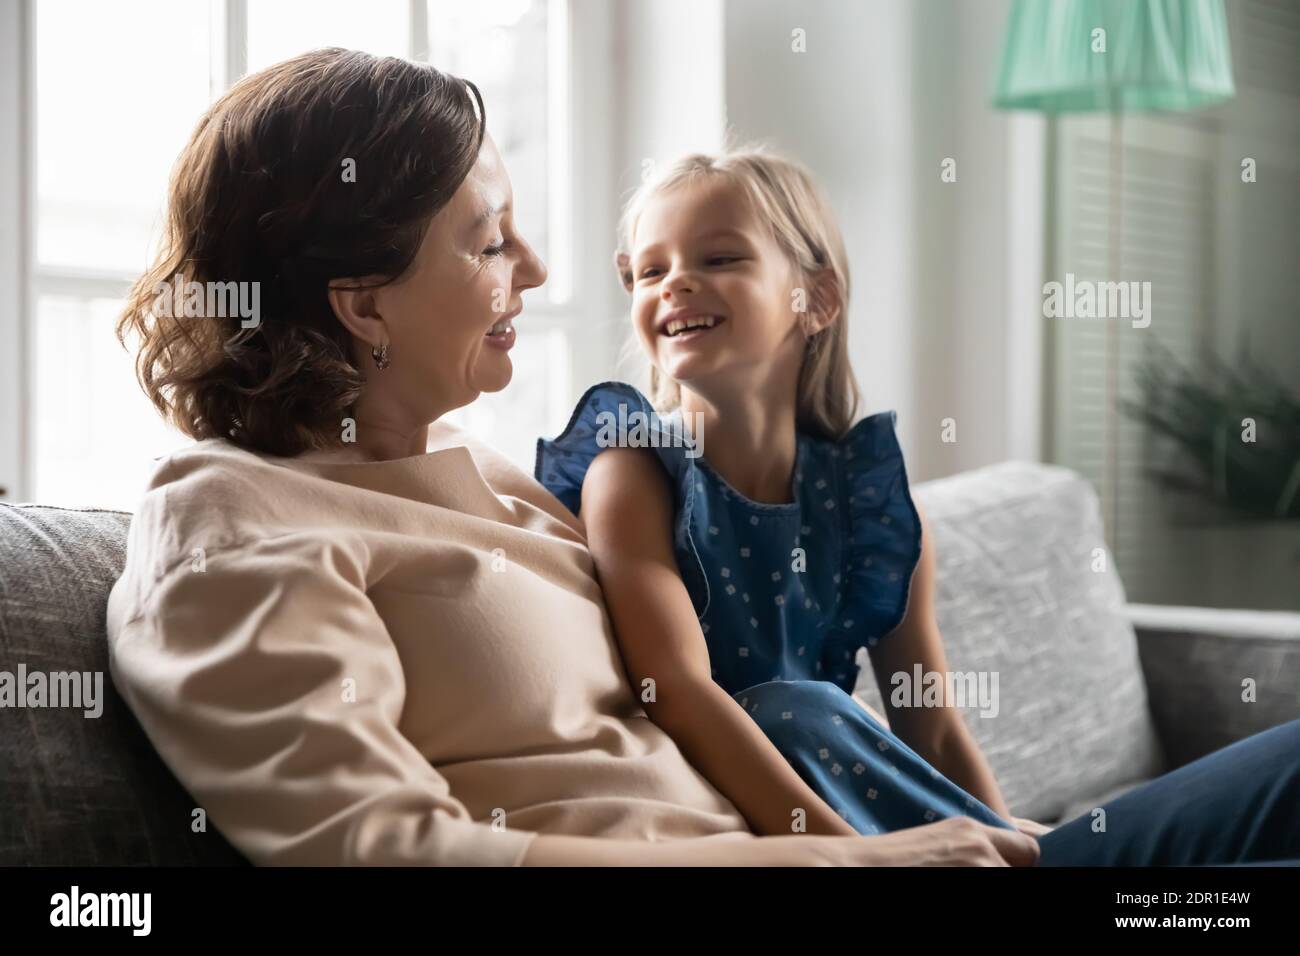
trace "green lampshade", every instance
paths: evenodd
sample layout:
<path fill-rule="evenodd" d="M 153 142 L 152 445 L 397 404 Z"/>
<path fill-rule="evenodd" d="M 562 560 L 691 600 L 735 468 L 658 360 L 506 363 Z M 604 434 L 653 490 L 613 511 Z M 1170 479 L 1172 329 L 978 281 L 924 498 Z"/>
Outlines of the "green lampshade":
<path fill-rule="evenodd" d="M 1222 0 L 1013 0 L 994 100 L 995 107 L 1053 112 L 1096 111 L 1190 110 L 1227 100 L 1234 95 L 1228 34 Z M 1094 29 L 1105 29 L 1105 52 L 1094 52 Z"/>

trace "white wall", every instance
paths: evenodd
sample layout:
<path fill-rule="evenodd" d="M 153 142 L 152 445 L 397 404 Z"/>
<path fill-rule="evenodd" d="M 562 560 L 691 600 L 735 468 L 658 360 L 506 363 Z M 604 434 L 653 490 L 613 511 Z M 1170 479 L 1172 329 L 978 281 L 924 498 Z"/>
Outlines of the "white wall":
<path fill-rule="evenodd" d="M 1015 457 L 1041 459 L 1042 359 L 1041 355 L 1044 195 L 1044 120 L 1036 114 L 996 111 L 989 102 L 999 64 L 1009 3 L 998 0 L 923 0 L 914 4 L 919 28 L 914 34 L 914 68 L 922 78 L 925 95 L 917 99 L 925 159 L 922 167 L 920 209 L 933 208 L 926 239 L 951 235 L 950 260 L 937 261 L 921 248 L 921 284 L 941 286 L 948 294 L 925 318 L 926 326 L 944 329 L 942 348 L 917 351 L 917 377 L 926 393 L 927 367 L 946 364 L 953 388 L 934 395 L 934 404 L 924 406 L 932 421 L 949 415 L 957 419 L 957 444 L 923 443 L 922 461 L 940 475 L 953 473 Z M 959 176 L 955 185 L 940 182 L 937 155 L 955 157 Z M 934 49 L 938 36 L 948 38 Z"/>
<path fill-rule="evenodd" d="M 909 464 L 913 462 L 920 417 L 913 356 L 928 334 L 917 322 L 916 252 L 920 234 L 914 213 L 917 167 L 911 63 L 912 17 L 905 2 L 801 2 L 728 0 L 726 11 L 726 106 L 728 123 L 737 136 L 764 140 L 809 166 L 829 194 L 849 249 L 852 290 L 849 314 L 851 356 L 864 396 L 864 412 L 896 408 Z M 793 29 L 805 30 L 806 53 L 792 52 L 791 37 Z"/>
<path fill-rule="evenodd" d="M 613 302 L 609 319 L 614 350 L 610 361 L 619 363 L 609 374 L 647 386 L 647 366 L 631 340 L 626 293 L 617 281 L 613 261 L 617 220 L 623 204 L 651 169 L 646 165 L 667 162 L 686 152 L 718 150 L 722 144 L 725 119 L 724 84 L 723 0 L 621 0 L 614 8 L 615 66 L 610 75 L 617 79 L 615 125 L 610 139 L 615 153 L 617 199 L 601 235 L 600 266 L 606 269 Z"/>
<path fill-rule="evenodd" d="M 1042 120 L 998 112 L 988 104 L 1009 3 L 1005 0 L 812 0 L 728 0 L 726 11 L 726 102 L 728 123 L 740 134 L 770 140 L 811 167 L 832 197 L 848 245 L 854 287 L 850 313 L 852 358 L 865 396 L 864 412 L 895 407 L 911 478 L 935 478 L 1013 457 L 1039 458 L 1041 388 Z M 807 53 L 791 53 L 790 34 L 795 27 L 806 30 Z M 940 181 L 941 162 L 949 156 L 957 160 L 957 182 Z M 940 441 L 941 422 L 956 419 L 956 444 Z"/>
<path fill-rule="evenodd" d="M 625 161 L 623 189 L 636 186 L 644 160 L 665 161 L 689 151 L 717 149 L 721 144 L 725 113 L 724 90 L 723 0 L 634 0 L 618 4 L 618 33 L 622 41 L 617 70 L 623 82 L 624 125 L 621 149 Z"/>

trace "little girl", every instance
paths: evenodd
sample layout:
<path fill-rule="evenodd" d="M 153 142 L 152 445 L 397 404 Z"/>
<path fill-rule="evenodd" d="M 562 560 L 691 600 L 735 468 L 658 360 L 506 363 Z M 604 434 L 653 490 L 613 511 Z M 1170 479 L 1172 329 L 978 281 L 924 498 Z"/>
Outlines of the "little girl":
<path fill-rule="evenodd" d="M 892 410 L 851 423 L 859 399 L 847 356 L 848 271 L 842 240 L 825 198 L 803 168 L 760 149 L 685 157 L 634 195 L 624 214 L 616 266 L 631 296 L 633 330 L 651 361 L 652 402 L 630 385 L 610 381 L 587 390 L 559 438 L 539 441 L 535 476 L 574 512 L 581 514 L 628 673 L 650 717 L 671 735 L 688 759 L 743 812 L 757 833 L 883 833 L 963 813 L 987 824 L 1043 832 L 1041 825 L 1011 819 L 986 762 L 954 707 L 888 707 L 896 735 L 853 694 L 859 649 L 867 646 L 884 700 L 891 699 L 890 674 L 948 670 L 933 613 L 934 557 L 929 535 L 910 494 Z M 636 421 L 632 436 L 611 425 Z"/>

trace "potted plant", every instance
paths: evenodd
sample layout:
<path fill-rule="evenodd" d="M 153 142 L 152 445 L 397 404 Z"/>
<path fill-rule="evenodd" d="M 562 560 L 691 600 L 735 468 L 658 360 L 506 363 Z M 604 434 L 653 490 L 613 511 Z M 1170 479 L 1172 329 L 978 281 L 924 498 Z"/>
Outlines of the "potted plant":
<path fill-rule="evenodd" d="M 1202 350 L 1198 361 L 1185 365 L 1153 338 L 1135 374 L 1136 399 L 1121 399 L 1122 413 L 1142 424 L 1155 441 L 1147 443 L 1148 459 L 1142 473 L 1162 490 L 1161 501 L 1166 502 L 1170 552 L 1184 561 L 1185 572 L 1197 580 L 1179 582 L 1179 591 L 1188 595 L 1186 602 L 1232 607 L 1300 609 L 1300 393 L 1288 389 L 1273 372 L 1252 360 L 1245 348 L 1235 363 L 1225 361 L 1209 349 Z"/>

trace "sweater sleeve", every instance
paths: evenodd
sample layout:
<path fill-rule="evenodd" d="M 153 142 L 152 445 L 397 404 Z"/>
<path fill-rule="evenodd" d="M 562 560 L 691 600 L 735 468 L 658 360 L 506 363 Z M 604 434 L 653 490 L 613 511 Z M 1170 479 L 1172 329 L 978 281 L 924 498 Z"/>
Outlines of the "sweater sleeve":
<path fill-rule="evenodd" d="M 364 588 L 363 570 L 343 548 L 312 535 L 292 534 L 220 551 L 170 569 L 148 588 L 128 589 L 148 595 L 128 611 L 109 607 L 110 665 L 113 680 L 159 753 L 214 825 L 252 862 L 259 865 L 518 865 L 535 834 L 473 820 L 436 768 L 398 728 L 407 689 L 398 650 Z"/>

